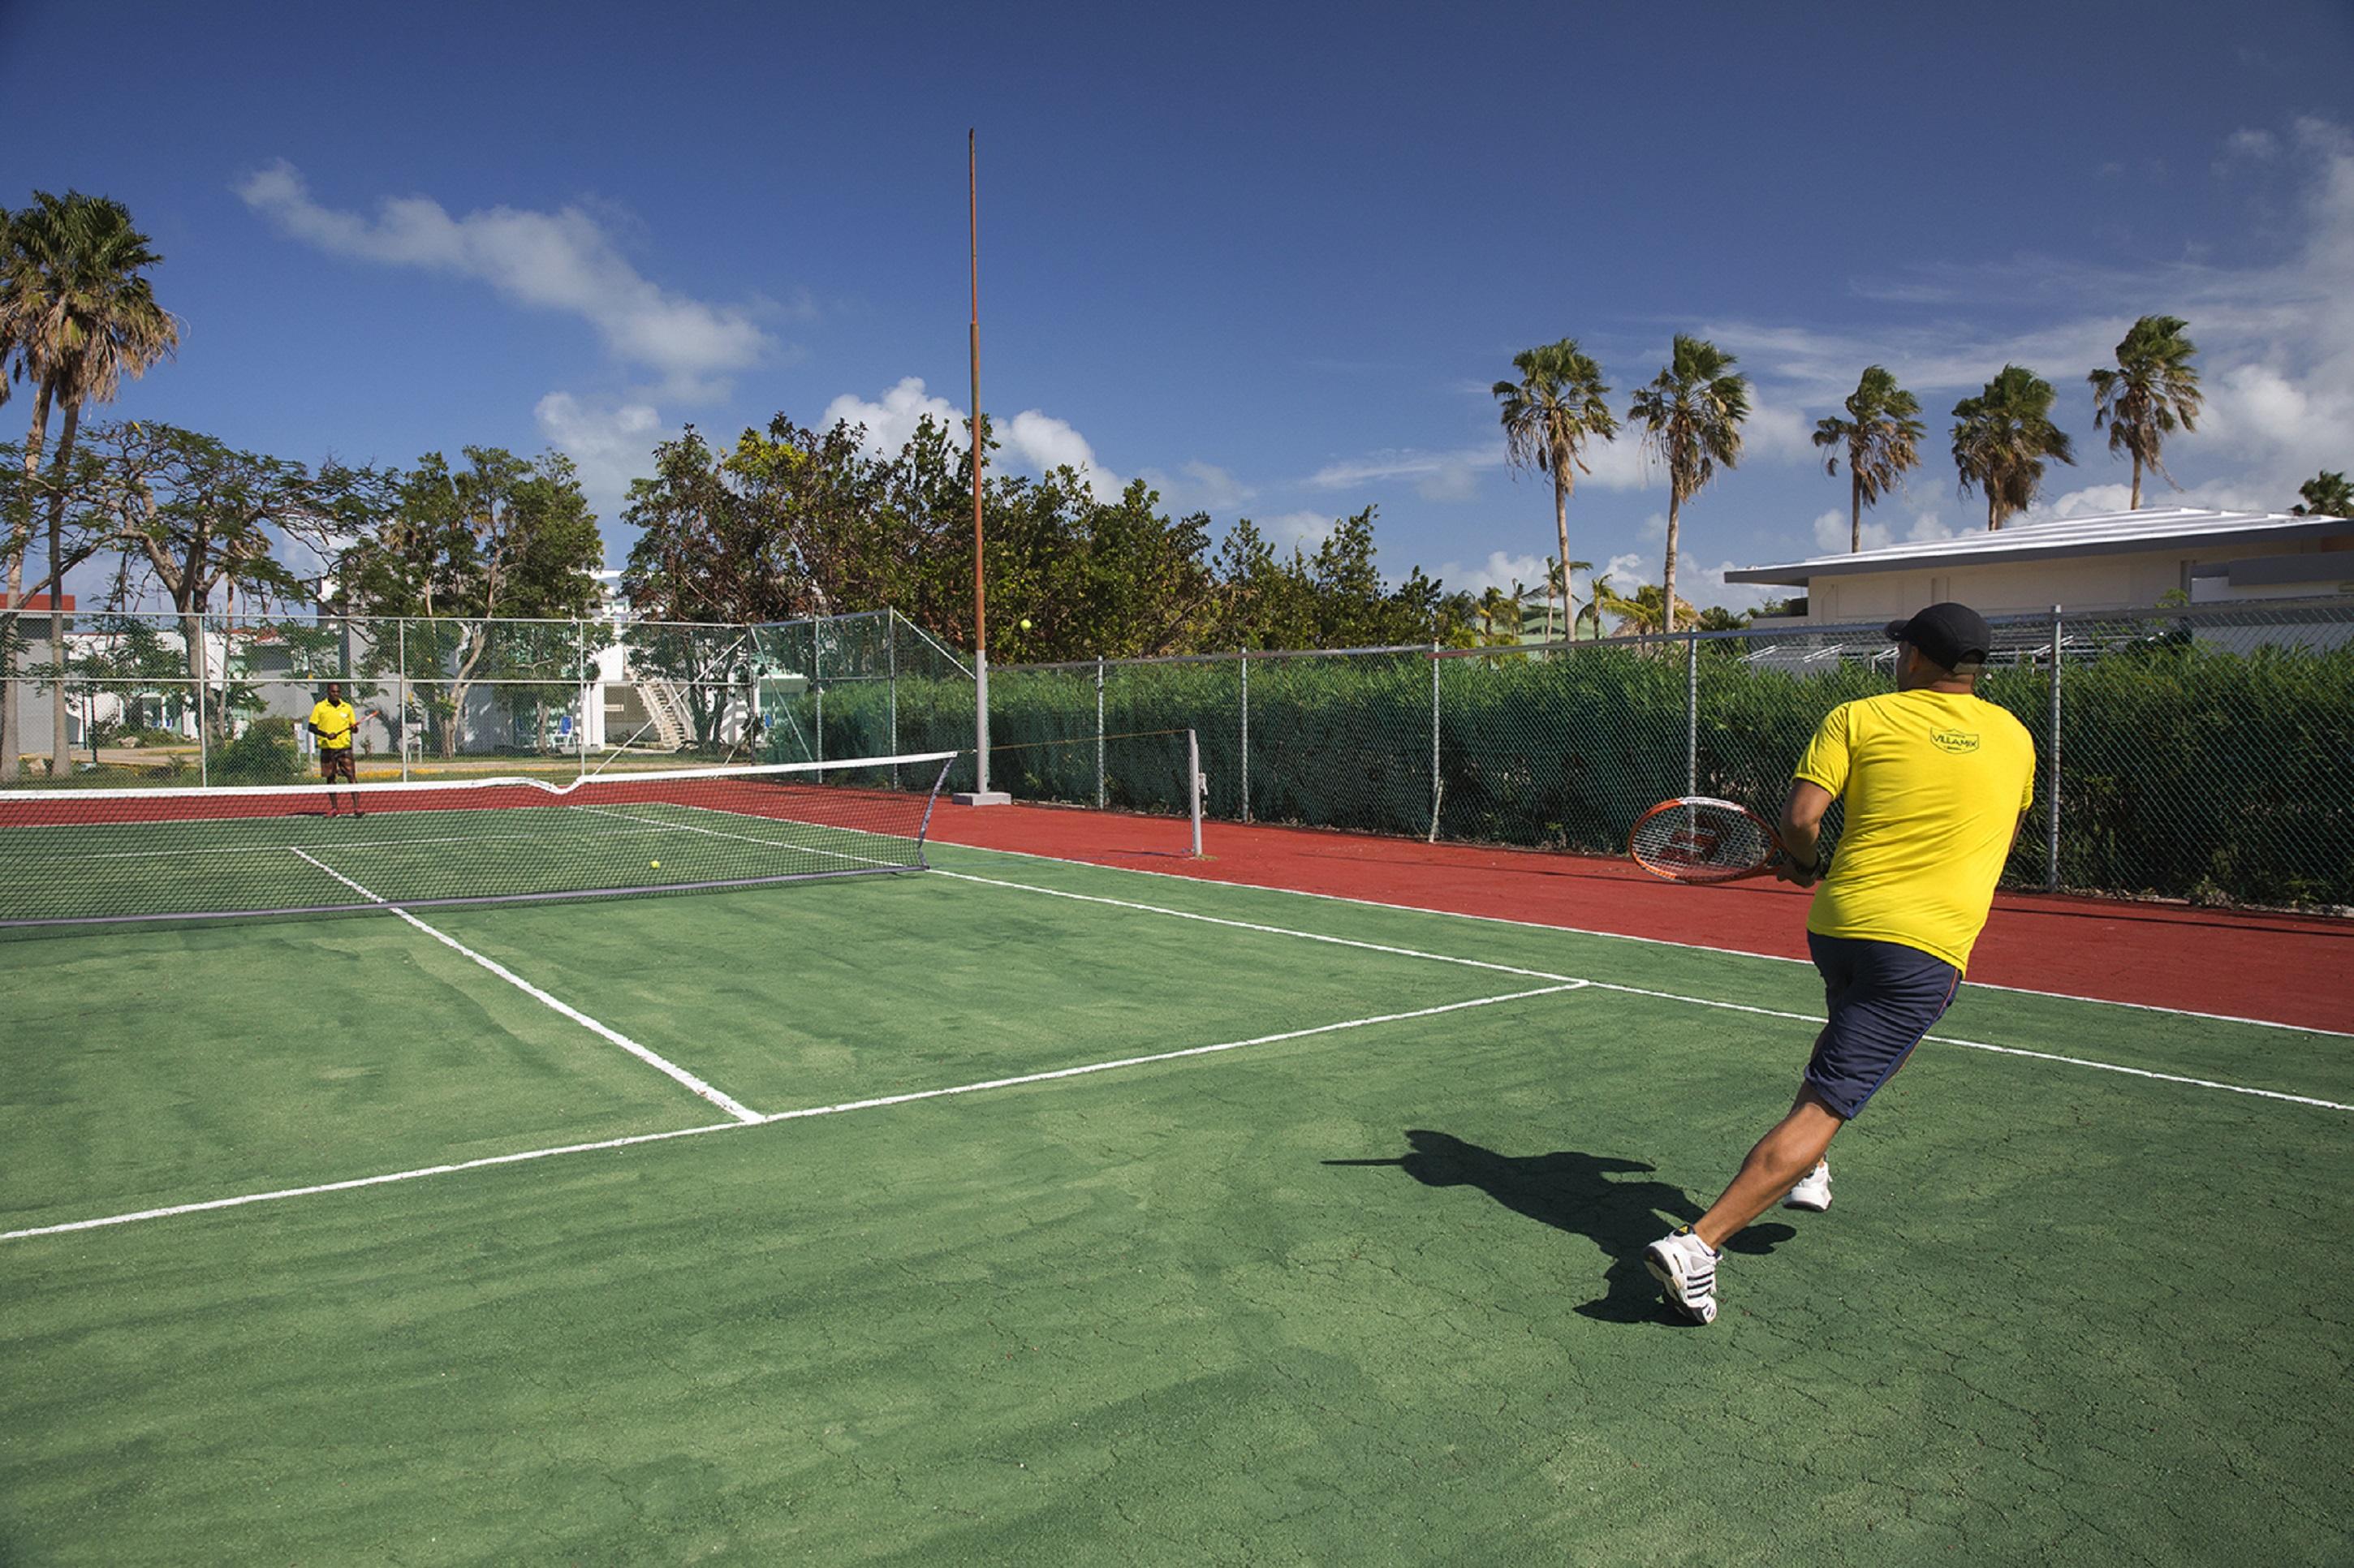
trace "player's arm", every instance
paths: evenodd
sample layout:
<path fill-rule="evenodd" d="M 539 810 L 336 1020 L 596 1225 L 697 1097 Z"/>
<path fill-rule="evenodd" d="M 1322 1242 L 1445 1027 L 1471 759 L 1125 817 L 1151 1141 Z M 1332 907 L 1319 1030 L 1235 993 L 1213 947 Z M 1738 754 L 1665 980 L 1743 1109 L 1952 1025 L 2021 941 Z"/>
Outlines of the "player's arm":
<path fill-rule="evenodd" d="M 1825 787 L 1808 779 L 1796 779 L 1786 800 L 1776 831 L 1785 851 L 1785 860 L 1776 867 L 1776 876 L 1803 887 L 1813 885 L 1820 872 L 1819 841 L 1822 820 L 1835 798 Z"/>

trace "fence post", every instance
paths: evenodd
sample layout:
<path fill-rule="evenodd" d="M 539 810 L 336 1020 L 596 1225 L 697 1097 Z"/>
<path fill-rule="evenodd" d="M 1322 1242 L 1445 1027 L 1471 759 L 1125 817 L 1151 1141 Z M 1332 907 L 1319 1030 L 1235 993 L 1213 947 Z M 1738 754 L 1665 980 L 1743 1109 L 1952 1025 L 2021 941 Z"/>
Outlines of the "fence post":
<path fill-rule="evenodd" d="M 202 613 L 195 618 L 198 646 L 189 666 L 196 677 L 195 682 L 197 738 L 199 752 L 199 788 L 209 788 L 208 764 L 209 745 L 207 723 L 206 687 L 208 680 L 209 649 Z"/>
<path fill-rule="evenodd" d="M 1099 655 L 1096 662 L 1095 682 L 1096 724 L 1096 744 L 1095 748 L 1096 779 L 1095 802 L 1097 810 L 1104 810 L 1107 800 L 1105 733 L 1105 660 Z"/>
<path fill-rule="evenodd" d="M 1696 795 L 1698 791 L 1697 772 L 1697 705 L 1698 702 L 1697 655 L 1698 638 L 1696 633 L 1687 635 L 1687 795 Z"/>
<path fill-rule="evenodd" d="M 587 777 L 586 762 L 589 741 L 590 688 L 587 623 L 575 618 L 579 665 L 579 694 L 576 739 L 578 755 L 578 779 Z"/>
<path fill-rule="evenodd" d="M 811 681 L 814 694 L 814 759 L 820 766 L 814 776 L 822 783 L 823 774 L 822 765 L 824 759 L 823 736 L 823 689 L 822 674 L 822 622 L 812 620 L 811 635 Z"/>
<path fill-rule="evenodd" d="M 1430 756 L 1431 814 L 1427 842 L 1436 842 L 1443 795 L 1440 739 L 1441 710 L 1440 644 L 1435 637 L 1430 646 L 1431 695 Z"/>
<path fill-rule="evenodd" d="M 410 724 L 405 651 L 405 617 L 396 621 L 397 652 L 396 656 L 397 710 L 398 716 L 396 744 L 399 756 L 400 776 L 403 782 L 408 781 L 408 767 Z"/>
<path fill-rule="evenodd" d="M 889 755 L 899 756 L 898 729 L 896 713 L 896 608 L 886 609 L 886 636 L 888 668 L 887 711 Z M 895 763 L 893 767 L 893 785 L 896 789 L 899 783 L 898 766 Z"/>
<path fill-rule="evenodd" d="M 2060 890 L 2061 785 L 2061 762 L 2062 680 L 2063 618 L 2062 606 L 2054 604 L 2052 610 L 2052 630 L 2050 654 L 2049 770 L 2047 788 L 2047 863 L 2046 891 Z"/>
<path fill-rule="evenodd" d="M 1249 764 L 1249 664 L 1246 647 L 1239 651 L 1240 674 L 1240 748 L 1239 778 L 1241 795 L 1240 821 L 1246 825 L 1252 821 Z"/>

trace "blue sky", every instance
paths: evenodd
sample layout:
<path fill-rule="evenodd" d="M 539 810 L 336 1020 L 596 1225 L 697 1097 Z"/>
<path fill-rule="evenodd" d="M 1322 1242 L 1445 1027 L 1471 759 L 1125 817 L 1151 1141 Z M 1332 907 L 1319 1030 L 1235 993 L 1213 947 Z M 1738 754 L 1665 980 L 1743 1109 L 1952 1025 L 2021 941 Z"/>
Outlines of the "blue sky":
<path fill-rule="evenodd" d="M 2142 312 L 2183 314 L 2201 348 L 2211 413 L 2169 459 L 2189 503 L 2285 507 L 2300 478 L 2354 461 L 2354 9 L 2345 4 L 1760 7 L 1023 7 L 112 5 L 94 103 L 87 6 L 0 0 L 0 201 L 69 185 L 122 199 L 164 254 L 157 296 L 186 321 L 184 349 L 118 405 L 289 457 L 398 462 L 469 443 L 567 450 L 581 466 L 619 562 L 620 494 L 662 434 L 851 414 L 896 437 L 920 410 L 966 407 L 965 130 L 981 134 L 982 397 L 1021 466 L 1084 460 L 1108 484 L 1143 475 L 1172 507 L 1312 540 L 1333 515 L 1377 503 L 1384 567 L 1419 564 L 1463 588 L 1536 575 L 1553 540 L 1548 482 L 1507 471 L 1490 387 L 1522 347 L 1572 335 L 1602 362 L 1620 407 L 1683 330 L 1710 335 L 1757 378 L 1748 456 L 1686 510 L 1684 585 L 1699 602 L 1755 603 L 1717 571 L 1845 546 L 1846 479 L 1827 477 L 1805 436 L 1873 360 L 1890 365 L 1930 412 L 1929 462 L 1872 521 L 1894 539 L 1970 527 L 1983 505 L 1956 496 L 1945 436 L 1949 408 L 2011 358 L 2053 380 L 2081 461 L 2049 483 L 2042 514 L 2123 506 L 2126 472 L 2094 430 L 2085 375 Z M 1665 476 L 1628 440 L 1597 456 L 1571 506 L 1572 546 L 1628 585 L 1659 576 Z"/>

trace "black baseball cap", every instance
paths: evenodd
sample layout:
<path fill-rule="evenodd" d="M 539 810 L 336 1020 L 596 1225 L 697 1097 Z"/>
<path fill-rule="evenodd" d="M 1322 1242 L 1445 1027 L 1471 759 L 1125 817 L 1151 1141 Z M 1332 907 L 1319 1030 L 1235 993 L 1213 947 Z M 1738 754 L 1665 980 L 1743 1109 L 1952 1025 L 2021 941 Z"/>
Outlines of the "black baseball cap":
<path fill-rule="evenodd" d="M 1966 664 L 1983 663 L 1991 649 L 1992 632 L 1986 620 L 1971 608 L 1953 601 L 1930 605 L 1906 620 L 1891 621 L 1884 630 L 1890 640 L 1911 644 L 1935 663 L 1947 670 L 1956 670 Z"/>

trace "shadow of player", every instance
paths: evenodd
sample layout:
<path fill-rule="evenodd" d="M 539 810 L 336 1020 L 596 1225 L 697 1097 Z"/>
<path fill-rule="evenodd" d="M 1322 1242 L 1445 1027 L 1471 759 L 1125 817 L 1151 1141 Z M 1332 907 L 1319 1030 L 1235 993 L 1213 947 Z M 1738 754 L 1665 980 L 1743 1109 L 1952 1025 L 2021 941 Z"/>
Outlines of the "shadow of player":
<path fill-rule="evenodd" d="M 1666 1224 L 1691 1224 L 1702 1211 L 1683 1189 L 1659 1181 L 1618 1179 L 1654 1171 L 1648 1163 L 1571 1150 L 1530 1156 L 1507 1156 L 1437 1130 L 1407 1129 L 1412 1152 L 1386 1160 L 1325 1160 L 1326 1166 L 1398 1168 L 1426 1187 L 1470 1186 L 1524 1217 L 1591 1240 L 1609 1259 L 1603 1295 L 1575 1308 L 1582 1316 L 1610 1322 L 1663 1321 L 1672 1318 L 1640 1258 L 1643 1247 L 1661 1235 Z M 1729 1242 L 1727 1251 L 1761 1255 L 1797 1234 L 1788 1224 L 1753 1224 Z"/>

